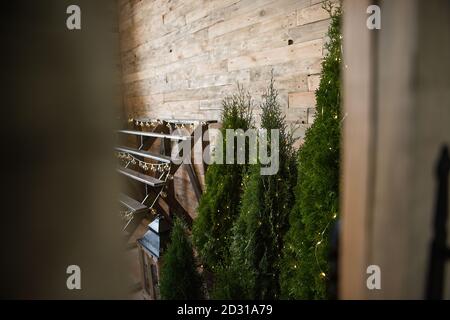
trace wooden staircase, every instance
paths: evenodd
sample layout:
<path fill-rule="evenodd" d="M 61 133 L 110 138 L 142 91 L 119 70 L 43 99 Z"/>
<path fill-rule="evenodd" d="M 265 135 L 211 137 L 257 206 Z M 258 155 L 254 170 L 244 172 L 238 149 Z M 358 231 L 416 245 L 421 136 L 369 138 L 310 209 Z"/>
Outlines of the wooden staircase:
<path fill-rule="evenodd" d="M 201 130 L 200 139 L 210 123 L 217 121 L 167 119 L 130 119 L 126 129 L 118 130 L 118 138 L 123 142 L 115 148 L 122 163 L 116 171 L 125 178 L 142 184 L 144 191 L 144 199 L 134 199 L 131 195 L 121 194 L 118 200 L 123 208 L 122 214 L 125 221 L 124 230 L 130 236 L 144 216 L 148 216 L 152 220 L 158 215 L 162 216 L 170 223 L 175 215 L 182 216 L 188 225 L 192 224 L 192 219 L 188 213 L 178 201 L 175 195 L 173 176 L 181 166 L 186 166 L 191 185 L 198 200 L 201 195 L 200 183 L 192 164 L 174 164 L 171 160 L 172 145 L 181 141 L 190 143 L 191 151 L 196 141 L 194 141 L 194 130 Z M 126 146 L 130 141 L 130 136 L 135 137 L 138 148 Z M 159 152 L 154 152 L 154 147 L 159 141 Z M 202 152 L 207 144 L 202 142 Z M 185 132 L 180 135 L 180 131 Z"/>
<path fill-rule="evenodd" d="M 130 288 L 130 294 L 135 298 L 149 298 L 148 292 L 144 289 L 148 280 L 143 274 L 145 268 L 148 272 L 148 260 L 142 261 L 144 252 L 150 255 L 154 261 L 158 261 L 166 246 L 169 233 L 169 229 L 161 230 L 155 227 L 161 224 L 170 226 L 174 216 L 183 217 L 188 226 L 192 224 L 192 218 L 176 198 L 173 175 L 179 170 L 181 166 L 185 166 L 191 185 L 198 202 L 201 195 L 201 189 L 199 180 L 192 164 L 175 164 L 171 159 L 172 148 L 175 143 L 188 143 L 191 151 L 196 143 L 195 139 L 202 138 L 210 123 L 217 121 L 181 120 L 169 119 L 165 120 L 143 119 L 133 119 L 128 122 L 127 128 L 117 132 L 119 140 L 118 146 L 115 148 L 121 164 L 116 171 L 129 183 L 138 188 L 140 196 L 121 193 L 118 200 L 123 210 L 124 225 L 123 229 L 127 243 L 127 254 L 135 258 L 131 260 L 131 269 L 139 263 L 141 270 L 141 280 L 134 279 Z M 141 234 L 145 221 L 152 221 L 147 227 L 145 234 Z M 201 141 L 202 155 L 208 142 Z M 194 134 L 197 130 L 201 130 L 199 135 Z M 127 146 L 133 142 L 134 147 Z M 203 169 L 206 173 L 206 163 Z M 155 152 L 159 145 L 159 151 Z M 158 290 L 153 289 L 153 293 Z"/>

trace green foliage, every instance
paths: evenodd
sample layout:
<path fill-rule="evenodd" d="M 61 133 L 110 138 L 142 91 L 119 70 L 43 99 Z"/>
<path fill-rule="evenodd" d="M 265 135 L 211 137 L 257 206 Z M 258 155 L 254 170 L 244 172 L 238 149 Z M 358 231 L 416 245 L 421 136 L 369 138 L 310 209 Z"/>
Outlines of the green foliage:
<path fill-rule="evenodd" d="M 291 227 L 286 236 L 281 279 L 282 297 L 296 299 L 326 299 L 326 281 L 328 268 L 327 261 L 329 232 L 339 211 L 339 166 L 341 117 L 340 112 L 340 78 L 341 44 L 340 22 L 341 10 L 336 8 L 331 12 L 332 18 L 328 33 L 330 40 L 327 44 L 327 55 L 322 64 L 322 73 L 319 87 L 316 92 L 317 107 L 317 114 L 313 125 L 307 130 L 304 143 L 300 149 L 298 159 L 298 181 L 295 192 L 296 196 L 296 202 L 289 219 Z"/>
<path fill-rule="evenodd" d="M 242 187 L 242 178 L 246 165 L 238 164 L 223 164 L 213 163 L 208 168 L 205 179 L 206 181 L 206 190 L 200 201 L 198 209 L 198 216 L 194 223 L 193 230 L 193 235 L 194 243 L 206 268 L 213 272 L 223 265 L 228 263 L 229 257 L 229 250 L 231 242 L 231 229 L 233 222 L 237 217 Z M 251 127 L 252 115 L 252 102 L 249 94 L 244 91 L 242 87 L 238 86 L 238 93 L 225 98 L 223 102 L 222 126 L 223 146 L 223 154 L 225 155 L 226 138 L 225 129 L 241 129 L 245 131 Z"/>
<path fill-rule="evenodd" d="M 186 233 L 186 228 L 183 222 L 179 219 L 175 219 L 174 225 L 171 234 L 171 241 L 164 256 L 161 271 L 160 290 L 162 299 L 169 300 L 193 300 L 202 298 L 202 282 L 199 274 L 196 269 L 195 259 L 193 255 L 192 246 Z"/>
<path fill-rule="evenodd" d="M 293 200 L 292 186 L 295 180 L 295 157 L 293 156 L 292 139 L 287 130 L 285 120 L 277 99 L 277 93 L 272 80 L 268 89 L 263 97 L 261 123 L 261 127 L 268 130 L 268 141 L 270 147 L 270 129 L 279 129 L 279 171 L 273 175 L 262 175 L 260 170 L 263 165 L 259 163 L 250 167 L 244 180 L 244 192 L 241 205 L 239 218 L 233 228 L 233 240 L 231 248 L 232 263 L 227 267 L 222 268 L 218 274 L 214 294 L 215 298 L 228 299 L 273 299 L 279 296 L 280 257 L 283 244 L 283 238 L 288 226 L 287 219 Z M 273 153 L 272 147 L 268 149 Z"/>

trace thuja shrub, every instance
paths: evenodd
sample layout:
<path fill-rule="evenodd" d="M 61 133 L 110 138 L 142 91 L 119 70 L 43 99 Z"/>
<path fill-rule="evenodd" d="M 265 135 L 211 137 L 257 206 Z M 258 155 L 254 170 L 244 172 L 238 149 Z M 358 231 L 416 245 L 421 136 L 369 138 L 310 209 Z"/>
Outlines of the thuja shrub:
<path fill-rule="evenodd" d="M 238 214 L 240 198 L 242 193 L 242 180 L 247 164 L 228 164 L 214 163 L 209 166 L 205 177 L 206 189 L 200 200 L 198 211 L 198 216 L 194 223 L 193 230 L 193 241 L 206 270 L 213 273 L 220 267 L 229 263 L 229 251 L 231 240 L 231 227 Z M 230 129 L 236 130 L 241 129 L 247 131 L 252 125 L 252 100 L 249 94 L 239 84 L 237 93 L 227 97 L 223 100 L 222 127 L 222 146 L 224 155 L 227 142 L 225 130 Z M 246 145 L 244 152 L 247 152 L 248 144 L 247 140 Z M 235 150 L 235 156 L 241 150 Z"/>
<path fill-rule="evenodd" d="M 288 215 L 293 205 L 293 192 L 292 188 L 296 179 L 296 170 L 294 153 L 292 147 L 292 137 L 287 128 L 284 116 L 277 98 L 278 94 L 272 79 L 261 104 L 261 128 L 266 129 L 269 152 L 279 152 L 279 169 L 277 173 L 272 175 L 261 175 L 261 161 L 249 167 L 244 180 L 244 192 L 241 203 L 240 214 L 233 228 L 233 241 L 231 245 L 231 264 L 223 268 L 217 274 L 217 279 L 214 294 L 214 298 L 229 299 L 274 299 L 279 297 L 280 290 L 279 286 L 280 260 L 283 243 L 283 236 L 286 232 L 288 227 Z M 271 128 L 279 131 L 279 149 L 275 151 L 271 143 Z"/>
<path fill-rule="evenodd" d="M 167 248 L 167 250 L 163 257 L 161 270 L 160 291 L 162 299 L 167 300 L 194 300 L 202 298 L 202 283 L 200 275 L 197 271 L 192 245 L 187 234 L 185 225 L 180 218 L 175 219 L 170 238 L 170 243 Z"/>
<path fill-rule="evenodd" d="M 313 125 L 306 132 L 304 143 L 299 150 L 298 159 L 298 179 L 295 191 L 296 202 L 289 219 L 290 227 L 285 239 L 283 253 L 281 281 L 282 297 L 293 299 L 327 299 L 326 288 L 328 268 L 329 233 L 339 212 L 339 183 L 340 139 L 341 124 L 340 101 L 341 34 L 340 29 L 341 11 L 340 7 L 332 7 L 329 3 L 327 8 L 331 16 L 331 23 L 328 30 L 329 40 L 326 45 L 327 54 L 322 64 L 322 70 L 320 84 L 316 91 L 317 111 Z"/>

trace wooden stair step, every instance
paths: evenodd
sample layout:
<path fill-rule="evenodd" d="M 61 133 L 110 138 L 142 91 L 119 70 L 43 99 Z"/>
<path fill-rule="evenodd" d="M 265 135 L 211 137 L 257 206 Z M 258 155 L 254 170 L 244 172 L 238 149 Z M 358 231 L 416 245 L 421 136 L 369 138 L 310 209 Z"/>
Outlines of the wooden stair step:
<path fill-rule="evenodd" d="M 144 205 L 138 201 L 126 195 L 121 193 L 120 195 L 119 193 L 119 202 L 130 210 L 135 213 L 148 210 L 148 208 Z"/>
<path fill-rule="evenodd" d="M 126 176 L 137 181 L 141 182 L 153 187 L 158 187 L 162 186 L 166 183 L 165 182 L 151 176 L 146 175 L 131 169 L 127 168 L 118 168 L 117 171 L 121 174 Z"/>
<path fill-rule="evenodd" d="M 132 148 L 124 147 L 120 146 L 115 148 L 117 151 L 131 154 L 143 157 L 148 158 L 161 162 L 165 163 L 169 163 L 171 162 L 170 157 L 168 157 L 164 155 L 155 154 L 147 151 L 134 149 Z"/>
<path fill-rule="evenodd" d="M 143 131 L 129 130 L 118 130 L 119 133 L 133 135 L 144 136 L 157 138 L 161 138 L 180 141 L 178 140 L 190 140 L 191 138 L 190 136 L 184 135 L 174 135 L 159 133 Z"/>

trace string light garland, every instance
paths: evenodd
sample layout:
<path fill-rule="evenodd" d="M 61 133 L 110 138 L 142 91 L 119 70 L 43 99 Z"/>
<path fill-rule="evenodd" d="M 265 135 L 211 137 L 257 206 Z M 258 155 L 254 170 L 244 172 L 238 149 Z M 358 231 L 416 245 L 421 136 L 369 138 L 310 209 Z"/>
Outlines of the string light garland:
<path fill-rule="evenodd" d="M 163 164 L 155 163 L 149 163 L 141 160 L 128 153 L 122 152 L 116 152 L 116 155 L 119 160 L 126 161 L 131 164 L 136 165 L 136 164 L 145 171 L 157 172 L 161 173 L 160 180 L 165 176 L 163 180 L 165 182 L 168 180 L 173 180 L 173 175 L 170 174 L 170 170 L 171 168 L 170 163 L 161 163 Z M 152 215 L 155 216 L 157 212 L 154 206 L 160 196 L 164 198 L 167 197 L 167 193 L 164 191 L 165 185 L 164 186 L 157 195 L 154 200 L 149 209 Z M 134 217 L 134 212 L 130 210 L 126 210 L 124 211 L 120 211 L 120 214 L 123 220 L 128 222 L 125 225 L 124 229 L 127 227 Z"/>
<path fill-rule="evenodd" d="M 333 214 L 324 228 L 318 235 L 319 236 L 314 248 L 314 254 L 316 263 L 319 270 L 319 277 L 323 279 L 328 279 L 327 274 L 323 270 L 319 262 L 318 253 L 319 246 L 324 242 L 324 235 L 326 231 L 329 227 L 332 222 L 336 220 L 338 215 L 337 213 L 333 213 Z M 344 50 L 342 44 L 343 35 L 339 35 L 339 50 L 338 53 L 340 54 L 333 59 L 341 65 L 344 59 L 342 59 Z M 346 112 L 342 118 L 337 113 L 333 115 L 333 119 L 339 121 L 339 125 L 342 125 L 347 116 Z M 330 2 L 328 9 L 330 13 L 334 9 L 332 4 Z M 338 90 L 337 96 L 338 101 L 341 93 L 340 92 Z M 344 68 L 347 69 L 348 65 L 344 62 Z M 331 78 L 328 82 L 328 86 L 332 83 Z M 322 117 L 324 111 L 323 106 L 321 109 Z M 334 149 L 330 146 L 329 149 L 331 151 Z M 329 90 L 325 89 L 325 93 Z M 337 40 L 331 40 L 335 42 Z"/>
<path fill-rule="evenodd" d="M 177 129 L 194 129 L 196 124 L 197 125 L 205 125 L 208 123 L 205 121 L 195 121 L 188 123 L 171 123 L 170 121 L 159 119 L 154 119 L 146 121 L 142 120 L 138 120 L 131 117 L 128 120 L 129 123 L 133 123 L 137 126 L 150 128 L 151 127 L 156 127 L 160 125 L 163 125 L 165 121 L 166 123 L 167 121 L 166 126 L 170 128 L 173 126 Z"/>
<path fill-rule="evenodd" d="M 157 211 L 154 207 L 160 197 L 166 198 L 168 196 L 165 190 L 167 188 L 167 184 L 165 184 L 158 193 L 149 207 L 149 210 L 152 215 L 155 216 L 157 215 Z M 167 182 L 167 180 L 173 180 L 173 176 L 170 172 L 170 164 L 162 164 L 163 169 L 158 170 L 163 173 L 160 178 L 163 182 Z M 120 214 L 123 220 L 128 222 L 125 225 L 124 229 L 127 227 L 134 217 L 134 211 L 130 210 L 121 210 Z M 127 160 L 131 162 L 135 159 L 135 162 L 140 161 L 129 154 L 121 152 L 118 152 L 120 159 Z M 159 164 L 152 164 L 144 163 L 148 165 L 151 171 L 151 165 L 155 166 L 159 166 Z M 130 159 L 131 156 L 131 161 Z"/>
<path fill-rule="evenodd" d="M 128 221 L 132 219 L 133 217 L 133 212 L 130 210 L 122 210 L 119 212 L 121 217 L 124 221 Z"/>
<path fill-rule="evenodd" d="M 335 220 L 337 217 L 337 213 L 334 213 L 331 220 L 329 221 L 328 222 L 324 229 L 319 233 L 319 237 L 320 237 L 315 246 L 314 250 L 315 260 L 320 272 L 319 275 L 321 278 L 326 279 L 327 277 L 326 273 L 322 269 L 318 260 L 317 252 L 318 248 L 322 243 L 324 234 L 328 228 L 331 222 Z"/>
<path fill-rule="evenodd" d="M 131 164 L 136 165 L 136 164 L 140 167 L 145 171 L 160 172 L 166 172 L 170 171 L 170 164 L 166 163 L 160 164 L 150 163 L 140 160 L 128 153 L 122 152 L 116 152 L 116 156 L 121 160 L 130 162 Z"/>

